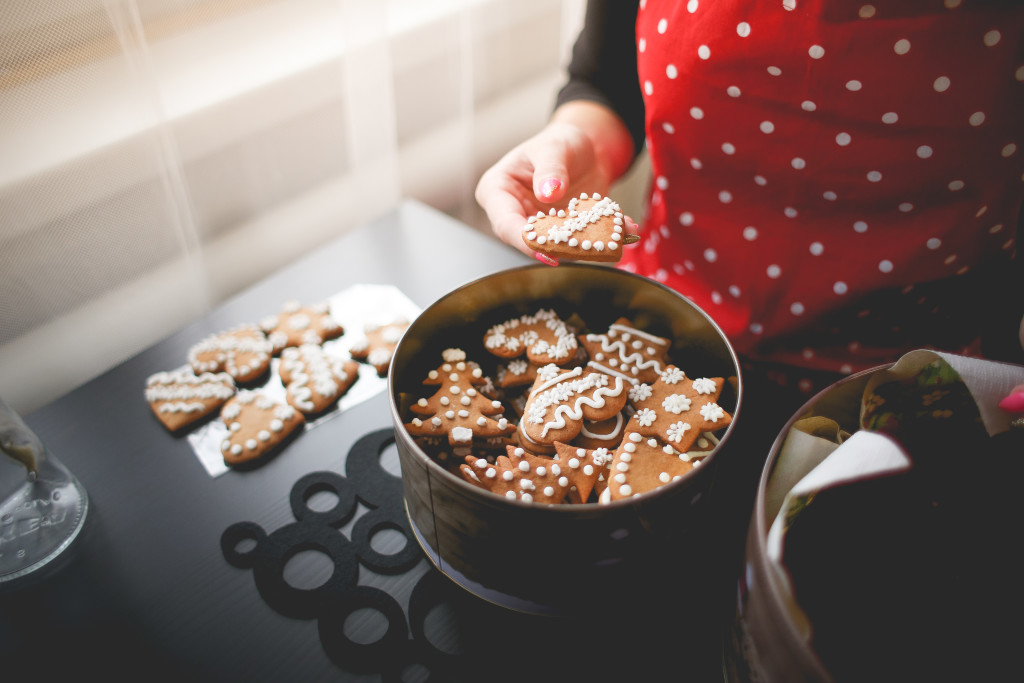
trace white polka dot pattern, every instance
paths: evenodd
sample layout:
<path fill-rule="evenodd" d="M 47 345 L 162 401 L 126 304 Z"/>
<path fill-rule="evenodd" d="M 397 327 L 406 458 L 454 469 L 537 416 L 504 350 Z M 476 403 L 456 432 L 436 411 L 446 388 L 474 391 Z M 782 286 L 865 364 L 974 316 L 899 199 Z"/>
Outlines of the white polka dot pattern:
<path fill-rule="evenodd" d="M 971 331 L 932 323 L 918 332 L 909 321 L 962 313 L 979 294 L 968 290 L 989 264 L 1005 262 L 1016 247 L 1011 230 L 1024 195 L 1024 156 L 1020 152 L 1024 115 L 1024 9 L 962 8 L 960 0 L 933 0 L 933 7 L 895 11 L 890 3 L 814 3 L 797 0 L 752 3 L 647 1 L 637 17 L 638 67 L 645 98 L 649 147 L 656 180 L 651 189 L 646 236 L 672 225 L 644 248 L 627 250 L 619 267 L 654 277 L 684 293 L 718 322 L 740 352 L 755 354 L 761 343 L 804 334 L 799 346 L 774 345 L 774 359 L 831 371 L 850 372 L 890 360 L 893 348 L 969 344 Z M 808 334 L 815 352 L 806 357 Z M 969 274 L 958 286 L 949 279 Z M 914 11 L 930 15 L 923 23 Z"/>

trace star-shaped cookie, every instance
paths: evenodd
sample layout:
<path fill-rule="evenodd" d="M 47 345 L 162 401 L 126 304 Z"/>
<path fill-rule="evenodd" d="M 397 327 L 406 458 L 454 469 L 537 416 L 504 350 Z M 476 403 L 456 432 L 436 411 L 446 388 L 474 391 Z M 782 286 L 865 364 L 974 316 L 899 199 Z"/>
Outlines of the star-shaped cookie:
<path fill-rule="evenodd" d="M 630 391 L 630 401 L 637 410 L 630 419 L 627 430 L 637 432 L 644 436 L 654 437 L 681 452 L 686 452 L 702 433 L 718 431 L 731 423 L 732 416 L 718 405 L 717 401 L 722 391 L 724 379 L 719 377 L 690 379 L 677 366 L 669 365 L 651 386 L 644 383 L 634 386 Z"/>

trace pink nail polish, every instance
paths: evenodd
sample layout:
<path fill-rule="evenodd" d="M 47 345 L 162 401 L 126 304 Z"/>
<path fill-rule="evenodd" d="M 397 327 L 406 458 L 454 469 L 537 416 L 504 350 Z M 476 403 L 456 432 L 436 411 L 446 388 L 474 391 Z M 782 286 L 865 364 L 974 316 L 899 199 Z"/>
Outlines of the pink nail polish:
<path fill-rule="evenodd" d="M 548 178 L 541 183 L 541 193 L 544 198 L 549 198 L 557 191 L 561 188 L 561 181 L 557 178 Z"/>
<path fill-rule="evenodd" d="M 1024 392 L 1019 391 L 1015 391 L 1000 401 L 998 405 L 1004 410 L 1015 413 L 1024 412 Z"/>
<path fill-rule="evenodd" d="M 558 260 L 540 252 L 534 252 L 534 258 L 543 263 L 550 266 L 558 266 L 559 264 Z"/>

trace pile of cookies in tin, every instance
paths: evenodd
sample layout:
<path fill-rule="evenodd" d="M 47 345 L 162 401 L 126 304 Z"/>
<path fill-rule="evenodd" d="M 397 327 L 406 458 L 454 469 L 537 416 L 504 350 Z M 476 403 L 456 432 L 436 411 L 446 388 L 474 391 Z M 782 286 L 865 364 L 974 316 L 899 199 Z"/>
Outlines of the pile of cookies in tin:
<path fill-rule="evenodd" d="M 146 378 L 145 397 L 155 416 L 168 431 L 177 434 L 195 427 L 218 412 L 229 433 L 219 446 L 226 466 L 236 468 L 257 465 L 279 451 L 308 420 L 330 412 L 358 379 L 361 362 L 373 366 L 381 378 L 387 374 L 393 352 L 409 324 L 404 319 L 383 325 L 368 325 L 343 354 L 324 344 L 347 333 L 332 315 L 326 302 L 307 304 L 287 300 L 278 314 L 266 316 L 257 323 L 242 324 L 200 340 L 188 350 L 187 364 L 178 369 L 156 373 Z M 283 399 L 266 390 L 272 376 L 272 360 L 278 359 L 276 373 L 285 390 Z"/>
<path fill-rule="evenodd" d="M 712 453 L 733 416 L 719 404 L 725 390 L 731 392 L 735 378 L 701 376 L 699 368 L 679 368 L 670 361 L 672 340 L 638 328 L 624 316 L 602 330 L 585 332 L 582 321 L 566 322 L 553 309 L 541 309 L 491 326 L 483 335 L 485 359 L 470 359 L 462 348 L 446 348 L 436 368 L 423 379 L 424 396 L 410 403 L 405 428 L 423 450 L 445 468 L 474 485 L 510 499 L 543 504 L 602 503 L 631 498 L 656 489 L 686 475 Z M 480 360 L 495 368 L 489 375 Z"/>

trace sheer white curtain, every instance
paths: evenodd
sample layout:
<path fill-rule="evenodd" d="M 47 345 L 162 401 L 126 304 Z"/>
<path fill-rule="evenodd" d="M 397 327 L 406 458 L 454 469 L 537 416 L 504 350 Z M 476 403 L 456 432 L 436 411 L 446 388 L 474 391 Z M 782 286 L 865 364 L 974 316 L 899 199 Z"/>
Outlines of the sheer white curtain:
<path fill-rule="evenodd" d="M 0 5 L 0 393 L 15 410 L 29 411 L 157 341 L 251 283 L 358 224 L 390 210 L 404 196 L 416 197 L 471 224 L 480 219 L 471 194 L 479 173 L 508 148 L 544 124 L 584 11 L 580 0 L 5 0 Z"/>

